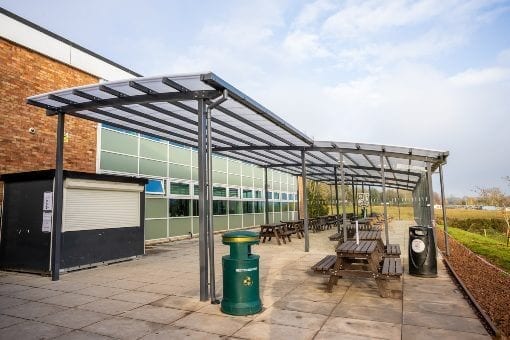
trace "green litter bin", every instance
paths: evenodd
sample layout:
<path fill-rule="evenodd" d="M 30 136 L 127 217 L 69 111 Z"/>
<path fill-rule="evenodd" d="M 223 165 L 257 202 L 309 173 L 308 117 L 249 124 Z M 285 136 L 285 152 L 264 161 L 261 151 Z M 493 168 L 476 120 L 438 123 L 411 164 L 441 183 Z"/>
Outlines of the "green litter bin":
<path fill-rule="evenodd" d="M 260 243 L 258 233 L 247 231 L 232 231 L 224 234 L 222 238 L 222 243 L 230 246 L 230 254 L 222 256 L 223 278 L 223 298 L 221 302 L 221 311 L 227 314 L 234 315 L 246 315 L 258 313 L 262 308 L 259 289 L 259 256 L 251 253 L 251 245 Z"/>

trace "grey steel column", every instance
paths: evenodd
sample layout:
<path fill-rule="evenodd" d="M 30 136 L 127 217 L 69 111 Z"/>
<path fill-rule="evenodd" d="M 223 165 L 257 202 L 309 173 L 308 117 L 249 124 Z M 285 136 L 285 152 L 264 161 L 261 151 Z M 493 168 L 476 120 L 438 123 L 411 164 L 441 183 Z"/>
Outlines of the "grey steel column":
<path fill-rule="evenodd" d="M 366 218 L 366 207 L 364 206 L 362 207 L 363 217 Z M 362 182 L 362 191 L 363 195 L 365 193 L 364 190 L 364 182 Z"/>
<path fill-rule="evenodd" d="M 199 188 L 199 254 L 200 276 L 200 300 L 204 301 L 208 300 L 208 280 L 207 229 L 207 208 L 208 204 L 207 193 L 207 166 L 206 149 L 207 145 L 206 140 L 206 129 L 207 131 L 206 120 L 205 103 L 203 99 L 199 99 L 197 102 L 198 106 L 198 166 Z"/>
<path fill-rule="evenodd" d="M 369 202 L 370 212 L 371 216 L 373 214 L 372 205 L 371 189 L 371 186 L 368 186 L 369 190 Z"/>
<path fill-rule="evenodd" d="M 356 219 L 358 219 L 359 215 L 359 202 L 357 201 L 358 199 L 358 187 L 359 186 L 355 185 L 355 195 L 354 195 L 356 202 L 355 206 L 356 208 L 355 215 L 356 213 Z"/>
<path fill-rule="evenodd" d="M 400 201 L 399 190 L 397 186 L 396 190 L 397 194 L 397 198 L 398 214 L 398 218 L 399 222 L 401 220 L 400 205 Z"/>
<path fill-rule="evenodd" d="M 54 186 L 53 219 L 52 242 L 52 252 L 51 250 L 52 260 L 51 272 L 52 274 L 52 281 L 58 281 L 59 277 L 61 256 L 61 237 L 62 223 L 63 201 L 63 168 L 64 146 L 64 137 L 65 115 L 61 112 L 58 116 L 57 131 L 56 160 Z"/>
<path fill-rule="evenodd" d="M 353 214 L 354 217 L 356 215 L 355 208 L 355 201 L 354 184 L 354 176 L 351 177 L 352 183 L 351 181 L 352 197 Z"/>
<path fill-rule="evenodd" d="M 341 183 L 341 187 L 342 207 L 342 216 L 343 214 L 342 221 L 343 229 L 344 241 L 348 240 L 347 239 L 347 220 L 346 213 L 345 200 L 346 202 L 345 193 L 345 174 L 343 160 L 343 154 L 339 153 L 340 159 Z"/>
<path fill-rule="evenodd" d="M 388 246 L 389 242 L 388 220 L 387 212 L 386 197 L 385 179 L 384 158 L 382 153 L 380 156 L 381 172 L 382 190 L 383 202 L 384 210 L 385 230 L 385 235 L 386 247 Z"/>
<path fill-rule="evenodd" d="M 268 191 L 269 187 L 268 186 L 268 174 L 267 167 L 264 167 L 264 181 L 265 201 L 265 224 L 268 224 L 269 222 L 269 210 Z M 298 206 L 298 210 L 299 212 L 299 208 Z"/>
<path fill-rule="evenodd" d="M 218 304 L 219 302 L 216 297 L 215 286 L 215 265 L 214 242 L 214 234 L 213 211 L 213 192 L 212 169 L 212 135 L 211 118 L 212 110 L 210 107 L 207 111 L 207 171 L 208 179 L 207 183 L 208 195 L 208 230 L 209 252 L 210 295 L 211 304 Z"/>
<path fill-rule="evenodd" d="M 435 227 L 435 214 L 434 210 L 433 193 L 432 180 L 432 176 L 431 163 L 428 163 L 427 168 L 427 172 L 428 192 L 430 208 L 430 227 Z"/>
<path fill-rule="evenodd" d="M 307 194 L 306 171 L 306 157 L 305 150 L 301 151 L 302 172 L 303 190 L 303 216 L 304 222 L 305 244 L 305 252 L 309 252 L 309 233 L 308 226 L 309 222 L 308 219 L 307 198 Z"/>
<path fill-rule="evenodd" d="M 443 173 L 442 164 L 440 164 L 439 167 L 440 180 L 441 192 L 442 214 L 443 213 L 444 232 L 445 242 L 445 251 L 447 256 L 449 256 L 448 233 L 445 202 L 444 188 Z"/>
<path fill-rule="evenodd" d="M 341 232 L 340 231 L 339 211 L 339 206 L 338 187 L 338 175 L 337 166 L 335 166 L 334 169 L 335 197 L 336 201 L 336 205 L 337 229 L 337 233 Z"/>

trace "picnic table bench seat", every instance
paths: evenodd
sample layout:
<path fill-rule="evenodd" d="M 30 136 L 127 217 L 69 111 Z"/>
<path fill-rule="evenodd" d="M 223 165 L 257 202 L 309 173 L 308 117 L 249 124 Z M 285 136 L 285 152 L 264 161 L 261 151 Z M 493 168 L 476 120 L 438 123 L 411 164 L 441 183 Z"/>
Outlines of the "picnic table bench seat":
<path fill-rule="evenodd" d="M 343 239 L 343 232 L 339 232 L 329 236 L 329 240 L 332 241 L 339 241 Z"/>
<path fill-rule="evenodd" d="M 312 270 L 316 272 L 320 272 L 324 274 L 328 273 L 333 267 L 335 264 L 337 257 L 336 255 L 328 255 L 313 266 L 312 265 Z"/>
<path fill-rule="evenodd" d="M 384 256 L 385 257 L 400 257 L 401 253 L 400 246 L 399 244 L 389 244 L 386 248 L 386 250 Z"/>
<path fill-rule="evenodd" d="M 376 281 L 380 295 L 383 297 L 399 298 L 402 296 L 402 292 L 399 290 L 391 290 L 388 285 L 389 280 L 400 280 L 403 273 L 403 268 L 401 260 L 399 257 L 385 257 L 382 262 L 382 265 L 376 278 L 375 277 Z"/>

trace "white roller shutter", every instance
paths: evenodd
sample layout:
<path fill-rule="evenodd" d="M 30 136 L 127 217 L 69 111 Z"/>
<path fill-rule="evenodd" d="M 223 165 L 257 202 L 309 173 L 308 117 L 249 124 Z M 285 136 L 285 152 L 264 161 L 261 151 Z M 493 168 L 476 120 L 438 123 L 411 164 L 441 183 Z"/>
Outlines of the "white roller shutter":
<path fill-rule="evenodd" d="M 65 181 L 64 200 L 64 211 L 62 232 L 71 231 L 126 227 L 138 227 L 140 224 L 140 192 L 143 191 L 143 186 L 129 183 L 117 183 L 89 180 L 68 179 Z"/>

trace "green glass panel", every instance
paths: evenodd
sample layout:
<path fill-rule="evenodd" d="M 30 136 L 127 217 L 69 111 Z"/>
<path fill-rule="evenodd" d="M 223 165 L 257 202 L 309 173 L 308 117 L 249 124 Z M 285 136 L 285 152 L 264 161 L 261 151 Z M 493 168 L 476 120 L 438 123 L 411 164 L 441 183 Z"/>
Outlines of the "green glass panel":
<path fill-rule="evenodd" d="M 228 229 L 228 217 L 226 216 L 214 216 L 213 219 L 213 227 L 215 231 L 226 230 Z"/>
<path fill-rule="evenodd" d="M 190 152 L 192 153 L 191 157 L 192 161 L 192 165 L 196 167 L 198 166 L 198 153 L 195 151 Z"/>
<path fill-rule="evenodd" d="M 232 185 L 236 185 L 241 186 L 241 176 L 231 174 L 230 176 L 229 174 L 229 184 Z"/>
<path fill-rule="evenodd" d="M 191 218 L 170 218 L 169 221 L 169 236 L 177 236 L 188 235 L 191 230 L 192 220 Z"/>
<path fill-rule="evenodd" d="M 243 227 L 242 226 L 242 224 L 243 216 L 236 216 L 230 215 L 229 218 L 229 229 L 234 229 Z"/>
<path fill-rule="evenodd" d="M 199 219 L 198 217 L 194 217 L 192 222 L 193 230 L 193 234 L 198 234 L 199 232 Z"/>
<path fill-rule="evenodd" d="M 229 160 L 229 173 L 234 174 L 240 174 L 241 172 L 241 162 L 232 160 Z"/>
<path fill-rule="evenodd" d="M 189 165 L 190 163 L 190 155 L 191 151 L 190 149 L 182 148 L 170 145 L 170 152 L 169 150 L 170 156 L 170 161 L 174 163 L 184 164 L 185 165 Z"/>
<path fill-rule="evenodd" d="M 168 154 L 167 152 L 168 144 L 166 144 L 146 139 L 142 138 L 140 140 L 140 156 L 159 160 L 168 161 Z"/>
<path fill-rule="evenodd" d="M 101 146 L 102 150 L 106 150 L 111 151 L 133 155 L 137 156 L 138 150 L 138 136 L 128 135 L 122 133 L 105 129 L 101 129 Z"/>
<path fill-rule="evenodd" d="M 103 151 L 101 154 L 100 164 L 100 168 L 104 170 L 118 171 L 132 173 L 137 174 L 138 170 L 137 158 L 135 157 L 121 155 L 108 153 Z"/>
<path fill-rule="evenodd" d="M 254 214 L 244 214 L 243 217 L 243 227 L 247 227 L 254 226 Z"/>
<path fill-rule="evenodd" d="M 248 187 L 252 187 L 253 185 L 253 179 L 252 177 L 248 177 L 243 175 L 242 178 L 242 186 Z"/>
<path fill-rule="evenodd" d="M 255 225 L 259 225 L 264 224 L 265 218 L 264 214 L 256 214 L 255 217 Z"/>
<path fill-rule="evenodd" d="M 229 188 L 229 197 L 239 197 L 239 189 L 237 188 Z"/>
<path fill-rule="evenodd" d="M 167 219 L 160 219 L 156 220 L 146 220 L 144 226 L 145 240 L 149 240 L 165 238 L 167 237 Z"/>
<path fill-rule="evenodd" d="M 225 197 L 227 196 L 226 192 L 227 192 L 226 188 L 222 187 L 213 187 L 213 196 L 221 197 Z"/>
<path fill-rule="evenodd" d="M 264 187 L 264 183 L 263 179 L 255 178 L 254 181 L 254 185 L 257 189 L 258 188 L 262 189 Z"/>
<path fill-rule="evenodd" d="M 227 170 L 227 160 L 226 158 L 214 157 L 213 155 L 212 162 L 212 169 L 216 171 L 222 171 L 226 172 Z"/>
<path fill-rule="evenodd" d="M 242 172 L 243 176 L 248 176 L 252 177 L 253 175 L 253 166 L 250 165 L 245 163 L 242 163 Z"/>
<path fill-rule="evenodd" d="M 253 169 L 254 173 L 253 172 L 253 177 L 261 179 L 265 178 L 264 177 L 264 172 L 263 168 L 258 167 L 254 167 Z"/>
<path fill-rule="evenodd" d="M 173 164 L 169 164 L 169 177 L 173 178 L 186 179 L 190 179 L 190 167 L 188 166 Z"/>
<path fill-rule="evenodd" d="M 167 217 L 167 199 L 163 198 L 146 198 L 145 203 L 145 217 L 148 218 L 158 218 Z"/>
<path fill-rule="evenodd" d="M 140 174 L 165 177 L 167 176 L 167 164 L 166 162 L 162 162 L 144 159 L 140 159 Z"/>
<path fill-rule="evenodd" d="M 191 169 L 192 171 L 192 180 L 198 180 L 198 168 L 193 168 Z"/>
<path fill-rule="evenodd" d="M 170 194 L 181 195 L 189 195 L 190 193 L 190 185 L 186 183 L 179 183 L 171 182 L 170 185 Z"/>
<path fill-rule="evenodd" d="M 222 173 L 214 171 L 213 172 L 213 182 L 216 183 L 227 184 L 227 175 L 226 173 Z"/>

